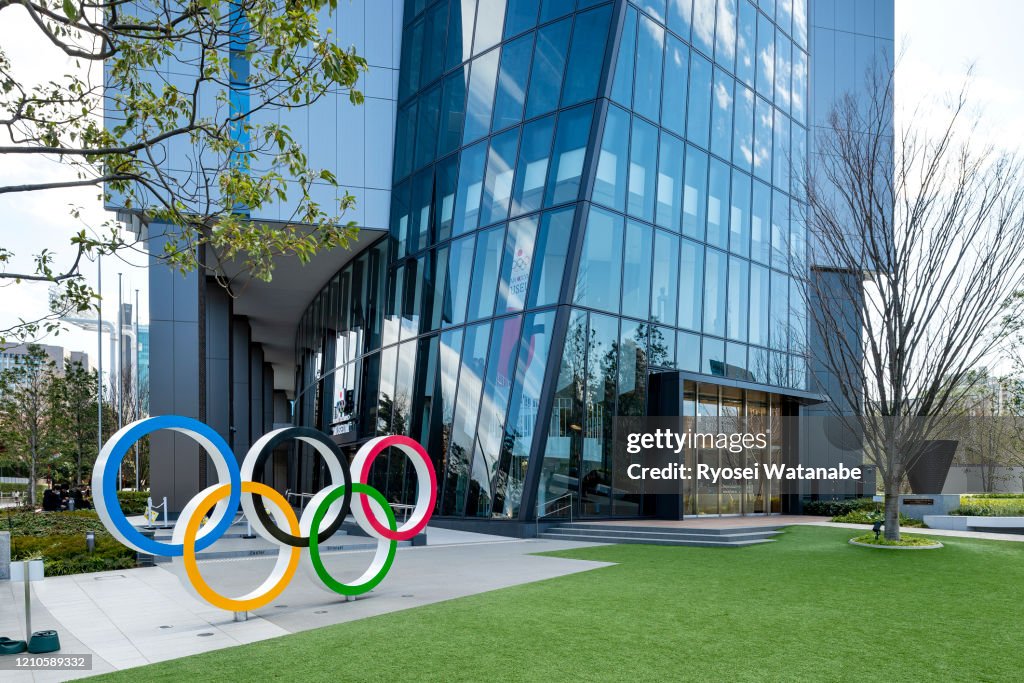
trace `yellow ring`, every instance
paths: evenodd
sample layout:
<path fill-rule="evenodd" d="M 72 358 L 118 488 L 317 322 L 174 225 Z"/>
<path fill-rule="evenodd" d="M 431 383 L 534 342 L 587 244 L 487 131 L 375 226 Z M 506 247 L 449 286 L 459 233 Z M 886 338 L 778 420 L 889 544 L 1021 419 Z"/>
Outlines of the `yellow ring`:
<path fill-rule="evenodd" d="M 229 495 L 231 485 L 225 484 L 216 488 L 201 501 L 186 525 L 183 543 L 183 559 L 186 571 L 194 589 L 211 605 L 229 611 L 243 612 L 257 609 L 266 605 L 279 596 L 293 577 L 297 569 L 301 554 L 301 548 L 290 547 L 289 563 L 282 577 L 265 594 L 245 600 L 234 599 L 223 596 L 215 591 L 206 583 L 199 570 L 196 559 L 195 544 L 201 522 L 207 512 L 218 502 Z M 241 481 L 241 492 L 261 495 L 273 501 L 283 513 L 288 523 L 290 533 L 297 536 L 300 532 L 299 524 L 292 508 L 278 492 L 264 484 L 251 481 Z"/>

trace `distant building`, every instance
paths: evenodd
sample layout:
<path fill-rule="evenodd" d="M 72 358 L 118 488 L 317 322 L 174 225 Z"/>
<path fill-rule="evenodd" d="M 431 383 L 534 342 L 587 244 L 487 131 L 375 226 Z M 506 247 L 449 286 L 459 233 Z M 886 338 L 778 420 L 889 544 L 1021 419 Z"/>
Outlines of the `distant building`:
<path fill-rule="evenodd" d="M 67 362 L 63 346 L 57 346 L 38 344 L 44 351 L 49 359 L 53 362 L 58 372 L 63 372 L 67 363 L 80 362 L 85 368 L 89 368 L 89 357 L 87 353 L 78 351 L 72 351 L 67 354 Z M 21 344 L 0 349 L 0 371 L 12 368 L 24 362 L 24 358 L 29 354 L 29 344 Z"/>

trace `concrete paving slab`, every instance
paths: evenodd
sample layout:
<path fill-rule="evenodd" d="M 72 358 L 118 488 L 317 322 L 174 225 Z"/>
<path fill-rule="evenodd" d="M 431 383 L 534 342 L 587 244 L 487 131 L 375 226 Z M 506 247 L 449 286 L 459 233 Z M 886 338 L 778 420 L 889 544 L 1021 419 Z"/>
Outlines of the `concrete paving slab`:
<path fill-rule="evenodd" d="M 320 582 L 300 572 L 275 603 L 250 614 L 247 621 L 235 622 L 233 614 L 212 607 L 193 596 L 178 579 L 179 567 L 170 565 L 45 579 L 35 590 L 34 627 L 58 629 L 62 644 L 61 654 L 94 654 L 94 669 L 90 672 L 2 672 L 0 681 L 60 681 L 200 653 L 512 586 L 609 566 L 609 563 L 537 556 L 533 553 L 588 546 L 595 543 L 510 538 L 433 528 L 428 532 L 434 545 L 400 548 L 390 574 L 376 589 L 352 602 L 321 588 Z M 261 583 L 274 563 L 270 556 L 202 560 L 199 567 L 211 587 L 235 595 Z M 25 631 L 19 613 L 20 585 L 0 581 L 0 634 L 17 634 Z M 325 565 L 340 581 L 360 575 L 372 556 L 372 551 L 348 551 L 323 554 Z"/>

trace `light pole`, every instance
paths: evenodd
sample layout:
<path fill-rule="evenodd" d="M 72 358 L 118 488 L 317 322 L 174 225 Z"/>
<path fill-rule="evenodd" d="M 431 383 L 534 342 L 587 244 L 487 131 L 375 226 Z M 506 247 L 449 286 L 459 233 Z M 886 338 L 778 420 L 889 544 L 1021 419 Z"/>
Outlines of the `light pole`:
<path fill-rule="evenodd" d="M 97 432 L 98 446 L 98 454 L 102 449 L 103 440 L 102 429 L 102 396 L 103 354 L 102 331 L 102 269 L 101 265 L 102 259 L 102 254 L 97 251 L 98 303 L 98 314 L 97 335 L 98 351 L 97 355 L 98 367 L 97 390 L 98 418 Z"/>
<path fill-rule="evenodd" d="M 122 290 L 122 278 L 123 274 L 118 272 L 118 288 L 117 335 L 117 397 L 118 403 L 117 408 L 118 426 L 118 430 L 122 429 L 123 423 L 123 336 L 122 332 L 124 327 Z M 123 489 L 123 477 L 122 475 L 123 461 L 119 466 L 118 479 L 118 490 Z"/>
<path fill-rule="evenodd" d="M 135 382 L 135 410 L 134 419 L 137 420 L 141 419 L 140 401 L 140 376 L 141 372 L 140 359 L 139 316 L 139 290 L 135 288 L 135 307 L 133 313 L 134 330 L 135 362 L 134 378 Z M 135 441 L 135 490 L 140 491 L 140 461 L 139 440 Z"/>

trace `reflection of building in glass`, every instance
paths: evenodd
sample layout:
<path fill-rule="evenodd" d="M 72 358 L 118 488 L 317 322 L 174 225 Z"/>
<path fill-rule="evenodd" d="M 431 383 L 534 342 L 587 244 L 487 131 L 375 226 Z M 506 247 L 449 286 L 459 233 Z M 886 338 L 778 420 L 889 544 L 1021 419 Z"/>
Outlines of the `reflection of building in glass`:
<path fill-rule="evenodd" d="M 284 417 L 285 399 L 292 399 L 291 421 L 325 430 L 348 448 L 378 434 L 407 433 L 425 444 L 438 472 L 437 517 L 530 521 L 547 502 L 570 492 L 583 516 L 661 515 L 655 495 L 617 496 L 613 418 L 650 413 L 652 375 L 680 377 L 678 405 L 724 421 L 731 415 L 796 415 L 817 397 L 808 374 L 807 315 L 795 282 L 808 267 L 801 186 L 813 131 L 841 90 L 855 88 L 855 71 L 892 48 L 892 1 L 837 3 L 800 0 L 489 1 L 361 2 L 339 8 L 341 16 L 363 16 L 366 32 L 352 42 L 370 59 L 368 110 L 353 128 L 351 108 L 340 102 L 332 120 L 310 111 L 310 140 L 337 140 L 335 162 L 357 148 L 345 182 L 366 206 L 358 252 L 320 256 L 304 271 L 282 263 L 269 287 L 256 283 L 233 300 L 195 278 L 174 285 L 174 304 L 152 301 L 154 412 L 194 413 L 224 432 L 237 450 Z M 728 514 L 797 510 L 799 500 L 742 488 L 683 492 L 685 513 Z M 312 492 L 324 483 L 321 465 L 312 454 L 290 459 L 283 453 L 271 469 L 280 487 Z M 412 497 L 405 459 L 398 455 L 377 460 L 371 481 L 393 501 Z M 184 489 L 205 481 L 203 471 L 181 474 L 173 463 L 164 474 Z M 200 368 L 164 365 L 183 345 Z M 796 452 L 796 441 L 780 438 L 771 458 Z M 178 456 L 182 449 L 160 439 L 152 447 Z M 693 458 L 733 457 L 703 451 Z M 396 86 L 370 89 L 393 77 Z"/>

